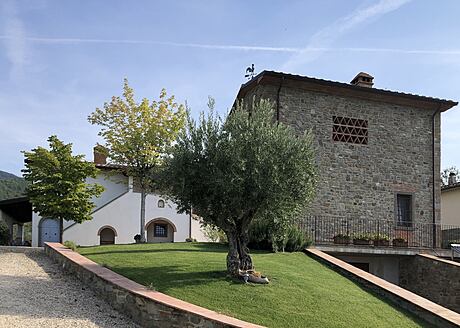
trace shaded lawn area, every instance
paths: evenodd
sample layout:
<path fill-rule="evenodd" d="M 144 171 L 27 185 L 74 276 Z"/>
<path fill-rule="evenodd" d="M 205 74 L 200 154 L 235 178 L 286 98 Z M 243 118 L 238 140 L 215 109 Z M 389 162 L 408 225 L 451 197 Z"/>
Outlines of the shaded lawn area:
<path fill-rule="evenodd" d="M 166 244 L 141 244 L 86 247 L 77 249 L 81 254 L 137 282 L 174 297 L 244 320 L 271 327 L 419 327 L 427 325 L 367 292 L 354 283 L 302 253 L 278 253 L 254 252 L 253 257 L 256 269 L 266 274 L 272 282 L 268 285 L 243 284 L 226 276 L 226 246 L 207 243 L 168 243 Z"/>

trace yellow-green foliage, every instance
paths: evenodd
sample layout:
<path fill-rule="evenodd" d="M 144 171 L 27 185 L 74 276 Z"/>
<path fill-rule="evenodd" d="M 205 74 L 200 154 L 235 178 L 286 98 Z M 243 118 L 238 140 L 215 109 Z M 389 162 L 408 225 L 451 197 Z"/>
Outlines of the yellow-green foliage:
<path fill-rule="evenodd" d="M 174 96 L 168 97 L 165 88 L 161 91 L 158 102 L 154 100 L 150 102 L 147 98 L 143 98 L 140 103 L 135 101 L 133 89 L 129 85 L 127 79 L 124 79 L 123 97 L 113 96 L 110 102 L 106 102 L 102 108 L 98 108 L 88 117 L 89 123 L 101 126 L 99 134 L 105 141 L 105 147 L 111 160 L 115 163 L 125 166 L 129 174 L 137 178 L 143 189 L 150 187 L 152 183 L 152 169 L 160 166 L 170 146 L 184 125 L 186 114 L 184 106 L 175 102 Z"/>

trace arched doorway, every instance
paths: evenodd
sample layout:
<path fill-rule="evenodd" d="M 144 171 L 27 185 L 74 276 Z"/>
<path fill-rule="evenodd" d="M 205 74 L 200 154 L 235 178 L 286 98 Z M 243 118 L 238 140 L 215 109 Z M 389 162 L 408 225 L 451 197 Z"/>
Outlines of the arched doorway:
<path fill-rule="evenodd" d="M 45 241 L 46 242 L 60 242 L 60 224 L 59 220 L 50 218 L 45 218 L 40 221 L 39 226 L 39 246 L 44 246 Z"/>
<path fill-rule="evenodd" d="M 147 234 L 147 242 L 152 243 L 170 242 L 174 242 L 174 234 L 177 230 L 174 224 L 170 220 L 163 218 L 157 218 L 149 221 L 145 226 Z"/>
<path fill-rule="evenodd" d="M 116 231 L 113 227 L 109 226 L 105 226 L 101 228 L 100 228 L 98 232 L 98 234 L 100 237 L 100 245 L 108 245 L 115 244 L 115 238 L 117 235 Z"/>

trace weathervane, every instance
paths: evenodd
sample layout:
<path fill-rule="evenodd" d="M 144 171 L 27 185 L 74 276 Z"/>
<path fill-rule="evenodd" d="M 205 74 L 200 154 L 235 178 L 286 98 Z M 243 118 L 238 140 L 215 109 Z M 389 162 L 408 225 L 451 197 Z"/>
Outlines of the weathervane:
<path fill-rule="evenodd" d="M 251 67 L 247 67 L 245 77 L 249 79 L 247 80 L 251 80 L 255 75 L 255 70 L 254 65 L 253 63 Z"/>

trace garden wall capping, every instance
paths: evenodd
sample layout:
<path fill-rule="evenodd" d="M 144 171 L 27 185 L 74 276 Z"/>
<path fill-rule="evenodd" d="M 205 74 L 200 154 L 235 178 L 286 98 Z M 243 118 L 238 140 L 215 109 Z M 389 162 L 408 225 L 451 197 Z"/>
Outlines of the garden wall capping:
<path fill-rule="evenodd" d="M 69 249 L 58 243 L 45 243 L 45 253 L 61 265 L 64 271 L 75 274 L 80 280 L 89 286 L 117 310 L 127 315 L 144 327 L 200 327 L 219 328 L 228 327 L 261 328 L 262 326 L 250 323 L 218 313 L 214 311 L 189 303 L 150 289 L 110 270 Z"/>
<path fill-rule="evenodd" d="M 39 252 L 39 253 L 44 251 L 44 249 L 43 247 L 39 247 L 19 246 L 0 246 L 0 252 L 4 252 L 23 253 L 30 253 Z"/>
<path fill-rule="evenodd" d="M 314 248 L 309 248 L 305 250 L 306 254 L 316 259 L 332 268 L 348 278 L 358 283 L 367 289 L 381 296 L 407 311 L 424 320 L 439 327 L 460 327 L 460 314 L 439 305 L 429 300 L 409 291 L 387 281 L 355 267 L 341 260 Z"/>

